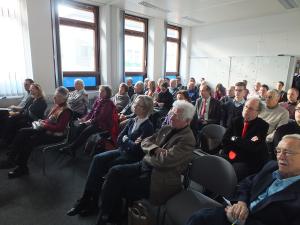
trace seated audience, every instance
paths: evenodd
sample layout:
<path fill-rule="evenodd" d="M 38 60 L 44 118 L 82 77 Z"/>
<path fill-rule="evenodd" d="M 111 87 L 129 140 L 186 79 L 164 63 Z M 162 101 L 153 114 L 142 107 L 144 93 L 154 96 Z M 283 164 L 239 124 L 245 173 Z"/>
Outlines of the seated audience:
<path fill-rule="evenodd" d="M 176 100 L 177 92 L 178 92 L 177 83 L 176 79 L 171 79 L 170 82 L 169 89 L 168 87 L 169 91 L 173 97 L 174 102 Z"/>
<path fill-rule="evenodd" d="M 143 82 L 139 81 L 135 84 L 134 89 L 134 94 L 132 96 L 130 101 L 123 109 L 119 114 L 119 120 L 122 121 L 126 120 L 127 119 L 135 117 L 134 113 L 131 111 L 131 107 L 134 101 L 138 96 L 143 94 L 144 85 Z"/>
<path fill-rule="evenodd" d="M 170 197 L 182 190 L 181 175 L 188 165 L 192 157 L 193 150 L 195 146 L 195 140 L 189 124 L 194 114 L 194 106 L 186 101 L 175 101 L 173 105 L 171 121 L 170 126 L 166 126 L 162 128 L 155 134 L 143 140 L 141 146 L 145 154 L 143 160 L 136 163 L 114 166 L 111 168 L 105 176 L 105 180 L 101 192 L 101 199 L 100 214 L 98 218 L 97 225 L 105 225 L 109 220 L 116 219 L 118 214 L 115 210 L 121 203 L 122 198 L 126 198 L 131 201 L 138 200 L 144 198 L 149 198 L 151 204 L 160 205 L 166 202 Z"/>
<path fill-rule="evenodd" d="M 230 87 L 227 91 L 227 95 L 222 97 L 220 100 L 220 102 L 222 105 L 228 102 L 229 101 L 233 101 L 235 97 L 235 86 L 230 86 Z"/>
<path fill-rule="evenodd" d="M 281 141 L 282 137 L 288 134 L 300 134 L 300 104 L 299 102 L 295 109 L 294 117 L 295 121 L 289 121 L 289 123 L 283 125 L 277 128 L 274 134 L 273 145 L 273 146 L 277 146 L 280 141 Z"/>
<path fill-rule="evenodd" d="M 83 80 L 79 79 L 75 79 L 74 82 L 74 86 L 75 90 L 69 93 L 68 103 L 70 107 L 73 112 L 73 118 L 75 119 L 80 118 L 86 114 L 87 113 L 88 103 L 88 95 L 85 89 L 84 88 L 84 84 Z"/>
<path fill-rule="evenodd" d="M 62 152 L 71 153 L 74 155 L 77 148 L 81 147 L 91 135 L 96 133 L 107 132 L 111 133 L 111 129 L 113 128 L 114 124 L 113 117 L 114 119 L 114 114 L 117 114 L 115 104 L 111 101 L 112 89 L 107 85 L 101 85 L 99 88 L 99 96 L 94 103 L 91 111 L 87 115 L 82 118 L 77 121 L 79 121 L 79 125 L 77 129 L 77 137 L 70 143 L 66 146 L 61 149 Z"/>
<path fill-rule="evenodd" d="M 245 86 L 244 99 L 246 100 L 250 92 L 249 91 L 247 88 L 248 81 L 247 80 L 243 80 L 243 82 Z"/>
<path fill-rule="evenodd" d="M 219 101 L 211 97 L 211 88 L 207 85 L 201 85 L 200 88 L 200 97 L 196 102 L 196 106 L 197 126 L 198 130 L 201 130 L 205 125 L 210 124 L 220 124 L 221 110 L 221 106 Z"/>
<path fill-rule="evenodd" d="M 214 98 L 218 100 L 219 100 L 223 97 L 226 96 L 226 90 L 224 86 L 220 83 L 219 82 L 216 86 L 214 94 Z"/>
<path fill-rule="evenodd" d="M 286 102 L 287 100 L 287 91 L 286 93 L 283 89 L 284 85 L 284 82 L 280 81 L 279 81 L 276 86 L 276 88 L 279 93 L 280 97 L 279 102 Z"/>
<path fill-rule="evenodd" d="M 139 95 L 135 100 L 132 106 L 133 111 L 136 115 L 136 118 L 130 119 L 125 127 L 118 137 L 119 148 L 118 149 L 98 154 L 94 158 L 91 164 L 83 194 L 81 198 L 76 203 L 67 213 L 67 215 L 72 216 L 79 214 L 82 216 L 85 215 L 85 216 L 97 211 L 98 207 L 98 200 L 102 185 L 104 180 L 99 179 L 107 173 L 110 168 L 117 165 L 137 162 L 143 159 L 144 153 L 141 147 L 141 141 L 153 134 L 153 127 L 148 117 L 153 109 L 153 102 L 151 97 L 143 95 Z"/>
<path fill-rule="evenodd" d="M 160 93 L 161 89 L 160 90 L 161 85 L 164 81 L 164 79 L 163 78 L 159 78 L 157 82 L 156 92 L 159 93 Z"/>
<path fill-rule="evenodd" d="M 24 88 L 26 92 L 21 101 L 17 106 L 13 105 L 9 106 L 9 108 L 16 112 L 16 111 L 21 112 L 19 111 L 23 111 L 24 108 L 32 99 L 30 94 L 30 90 L 29 90 L 32 83 L 34 83 L 34 81 L 32 79 L 28 78 L 26 80 L 25 78 L 24 84 Z"/>
<path fill-rule="evenodd" d="M 235 96 L 233 100 L 234 101 L 229 101 L 226 103 L 222 105 L 221 125 L 225 127 L 227 127 L 230 125 L 233 118 L 242 115 L 242 111 L 245 103 L 244 95 L 245 97 L 245 86 L 243 82 L 237 82 L 235 85 Z"/>
<path fill-rule="evenodd" d="M 238 179 L 239 180 L 251 174 L 258 172 L 262 167 L 266 161 L 268 157 L 268 152 L 267 147 L 265 141 L 269 125 L 265 121 L 258 117 L 259 113 L 263 110 L 264 106 L 262 102 L 257 98 L 249 98 L 245 104 L 243 108 L 242 116 L 240 116 L 233 118 L 223 138 L 222 142 L 223 148 L 222 152 L 224 157 L 230 162 L 231 162 L 236 172 Z"/>
<path fill-rule="evenodd" d="M 0 162 L 0 169 L 8 169 L 16 166 L 14 170 L 9 172 L 8 175 L 9 178 L 14 178 L 29 174 L 27 163 L 33 148 L 42 144 L 48 144 L 58 142 L 64 139 L 67 131 L 67 126 L 72 117 L 72 113 L 67 104 L 67 102 L 69 91 L 64 87 L 58 87 L 55 92 L 54 97 L 54 105 L 49 114 L 47 119 L 38 121 L 30 128 L 23 128 L 19 130 L 11 146 L 8 156 L 7 160 Z"/>
<path fill-rule="evenodd" d="M 47 104 L 45 100 L 44 94 L 40 85 L 35 83 L 32 83 L 29 88 L 31 99 L 32 100 L 28 101 L 21 111 L 15 111 L 9 112 L 9 117 L 3 122 L 4 126 L 4 130 L 2 131 L 2 135 L 1 147 L 5 147 L 10 144 L 15 136 L 18 129 L 31 126 L 33 121 L 41 119 L 44 117 L 44 113 L 47 107 Z"/>
<path fill-rule="evenodd" d="M 149 78 L 145 78 L 144 81 L 144 92 L 145 94 L 148 90 L 148 84 L 150 80 Z"/>
<path fill-rule="evenodd" d="M 176 76 L 177 86 L 178 90 L 186 90 L 186 87 L 182 85 L 181 77 L 180 76 Z"/>
<path fill-rule="evenodd" d="M 128 93 L 128 87 L 125 83 L 121 83 L 119 86 L 119 88 L 118 93 L 117 93 L 112 97 L 112 101 L 113 101 L 116 107 L 118 113 L 120 112 L 129 104 L 130 100 Z"/>
<path fill-rule="evenodd" d="M 148 89 L 145 93 L 145 95 L 152 97 L 153 101 L 157 101 L 156 100 L 158 96 L 158 93 L 156 91 L 155 81 L 149 81 L 148 84 Z"/>
<path fill-rule="evenodd" d="M 266 99 L 267 93 L 269 90 L 269 89 L 268 85 L 264 84 L 262 85 L 261 86 L 259 90 L 259 98 L 263 101 L 267 100 Z"/>
<path fill-rule="evenodd" d="M 266 99 L 266 107 L 264 111 L 258 116 L 261 118 L 266 121 L 269 125 L 268 134 L 266 139 L 267 143 L 272 143 L 274 134 L 276 129 L 281 126 L 288 123 L 289 119 L 289 114 L 287 110 L 282 107 L 278 105 L 279 97 L 280 97 L 278 91 L 274 89 L 267 92 Z"/>
<path fill-rule="evenodd" d="M 300 196 L 299 192 L 300 186 L 300 134 L 284 136 L 276 149 L 277 161 L 269 161 L 260 172 L 255 175 L 250 176 L 239 183 L 235 196 L 232 200 L 234 204 L 224 207 L 203 209 L 197 212 L 187 221 L 186 225 L 200 225 L 204 224 L 219 225 L 228 225 L 232 224 L 241 225 L 296 225 L 300 224 L 300 219 L 299 215 L 300 207 Z"/>
<path fill-rule="evenodd" d="M 163 82 L 160 87 L 160 93 L 159 93 L 156 101 L 154 101 L 154 105 L 156 108 L 157 106 L 160 111 L 164 111 L 168 112 L 172 106 L 173 101 L 173 97 L 171 93 L 170 93 L 168 88 L 168 84 L 167 82 Z"/>
<path fill-rule="evenodd" d="M 261 83 L 260 82 L 256 82 L 253 89 L 250 93 L 249 98 L 252 97 L 259 97 L 260 95 L 259 96 L 259 92 L 261 85 Z"/>
<path fill-rule="evenodd" d="M 130 99 L 134 93 L 134 89 L 133 82 L 131 78 L 128 78 L 126 82 L 126 83 L 128 87 L 128 93 Z"/>
<path fill-rule="evenodd" d="M 295 118 L 295 108 L 297 104 L 297 100 L 299 95 L 299 91 L 297 89 L 293 88 L 292 88 L 288 90 L 287 97 L 288 101 L 284 102 L 281 102 L 278 104 L 288 110 L 289 114 L 289 118 L 294 120 Z"/>
<path fill-rule="evenodd" d="M 196 101 L 199 97 L 198 89 L 195 84 L 195 82 L 192 82 L 190 81 L 187 86 L 187 89 L 189 96 L 190 99 L 192 104 L 195 105 Z"/>

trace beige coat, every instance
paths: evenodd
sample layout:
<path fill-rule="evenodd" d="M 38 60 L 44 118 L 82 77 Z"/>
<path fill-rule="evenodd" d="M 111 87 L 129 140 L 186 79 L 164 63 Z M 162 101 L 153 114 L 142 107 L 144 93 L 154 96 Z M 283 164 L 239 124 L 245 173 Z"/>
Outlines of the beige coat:
<path fill-rule="evenodd" d="M 166 202 L 170 197 L 179 192 L 182 188 L 181 179 L 181 175 L 186 168 L 192 157 L 192 153 L 194 149 L 195 145 L 195 139 L 192 131 L 189 126 L 180 130 L 171 137 L 166 143 L 162 145 L 165 139 L 172 130 L 171 126 L 165 126 L 152 136 L 148 138 L 144 139 L 141 145 L 143 150 L 146 154 L 143 160 L 149 164 L 153 166 L 151 178 L 150 196 L 150 200 L 153 204 L 160 205 Z M 167 156 L 162 159 L 154 155 L 154 149 L 158 148 L 160 147 L 169 151 L 168 152 Z"/>

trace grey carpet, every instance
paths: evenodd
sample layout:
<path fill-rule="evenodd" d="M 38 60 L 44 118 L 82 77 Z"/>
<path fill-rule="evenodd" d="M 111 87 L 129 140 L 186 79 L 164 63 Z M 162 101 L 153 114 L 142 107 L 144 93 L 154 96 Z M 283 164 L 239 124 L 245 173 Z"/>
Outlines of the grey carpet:
<path fill-rule="evenodd" d="M 0 225 L 80 225 L 95 224 L 96 216 L 82 218 L 78 216 L 70 217 L 66 215 L 67 210 L 72 206 L 82 193 L 89 165 L 91 159 L 82 153 L 74 159 L 68 156 L 63 155 L 57 151 L 48 152 L 46 156 L 47 162 L 47 167 L 46 176 L 43 175 L 41 167 L 42 152 L 35 150 L 33 153 L 29 163 L 30 175 L 21 178 L 11 179 L 6 178 L 8 170 L 0 170 Z M 2 159 L 5 158 L 5 151 L 1 150 L 0 155 Z"/>

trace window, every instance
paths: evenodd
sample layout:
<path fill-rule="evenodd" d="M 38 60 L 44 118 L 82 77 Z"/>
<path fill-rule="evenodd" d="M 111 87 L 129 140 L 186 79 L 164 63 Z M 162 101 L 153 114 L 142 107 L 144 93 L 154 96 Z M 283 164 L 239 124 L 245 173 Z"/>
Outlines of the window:
<path fill-rule="evenodd" d="M 125 80 L 131 78 L 135 82 L 139 81 L 143 81 L 143 79 L 147 77 L 147 34 L 148 20 L 143 18 L 138 17 L 129 15 L 125 15 L 124 25 L 125 31 L 124 45 L 125 65 Z"/>
<path fill-rule="evenodd" d="M 96 89 L 96 86 L 100 84 L 99 52 L 98 25 L 98 7 L 80 3 L 68 1 L 64 1 L 62 2 L 56 1 L 55 8 L 56 40 L 57 62 L 57 80 L 58 85 L 63 85 L 68 88 L 73 89 L 73 81 L 78 78 L 82 79 L 85 83 L 86 89 Z"/>
<path fill-rule="evenodd" d="M 170 78 L 171 79 L 179 75 L 180 58 L 180 54 L 181 34 L 181 28 L 176 26 L 170 25 L 168 23 L 167 28 L 167 33 L 166 52 L 166 74 L 165 76 Z"/>
<path fill-rule="evenodd" d="M 32 70 L 30 46 L 27 13 L 26 1 L 20 0 L 10 0 L 8 1 L 0 1 L 0 26 L 2 31 L 0 37 L 0 60 L 1 64 L 0 69 L 0 96 L 18 96 L 23 95 L 25 91 L 23 87 L 23 83 L 26 78 L 32 78 Z"/>

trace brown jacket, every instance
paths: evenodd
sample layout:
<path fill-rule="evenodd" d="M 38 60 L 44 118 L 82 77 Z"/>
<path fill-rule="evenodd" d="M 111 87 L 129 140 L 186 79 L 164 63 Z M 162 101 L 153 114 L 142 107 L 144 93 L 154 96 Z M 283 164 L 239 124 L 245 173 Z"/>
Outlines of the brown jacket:
<path fill-rule="evenodd" d="M 150 197 L 150 201 L 154 204 L 159 205 L 165 203 L 170 197 L 179 192 L 182 188 L 181 179 L 181 175 L 186 168 L 192 157 L 192 153 L 194 149 L 195 145 L 195 139 L 192 131 L 189 126 L 186 127 L 180 130 L 176 133 L 164 144 L 166 138 L 173 128 L 169 126 L 165 126 L 156 133 L 150 137 L 143 140 L 141 146 L 145 154 L 146 154 L 143 160 L 145 161 L 153 167 L 151 178 Z M 168 150 L 167 156 L 161 159 L 153 154 L 155 149 L 160 147 Z"/>

